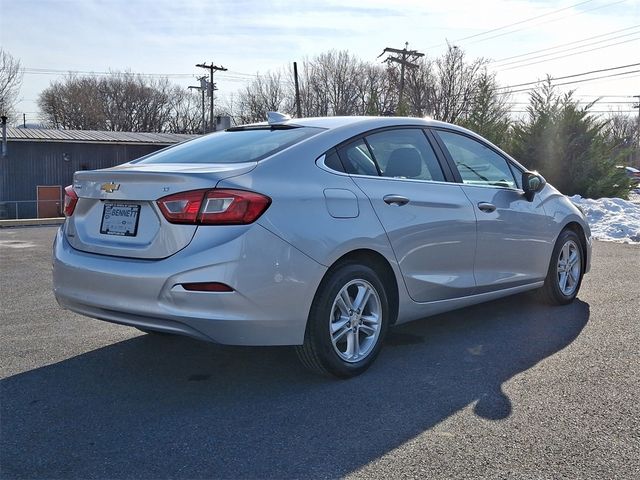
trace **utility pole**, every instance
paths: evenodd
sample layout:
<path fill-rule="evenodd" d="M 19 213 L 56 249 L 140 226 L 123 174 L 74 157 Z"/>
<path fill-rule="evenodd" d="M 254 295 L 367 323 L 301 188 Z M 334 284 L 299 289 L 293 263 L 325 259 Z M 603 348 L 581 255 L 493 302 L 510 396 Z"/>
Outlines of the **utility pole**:
<path fill-rule="evenodd" d="M 208 90 L 208 83 L 205 76 L 197 78 L 200 82 L 200 86 L 190 86 L 187 88 L 201 91 L 202 99 L 201 114 L 202 112 L 202 134 L 204 135 L 206 132 L 206 128 L 205 105 L 205 91 Z"/>
<path fill-rule="evenodd" d="M 405 68 L 418 68 L 418 65 L 415 63 L 419 58 L 424 56 L 424 53 L 421 53 L 416 50 L 408 50 L 408 42 L 405 42 L 405 49 L 396 49 L 388 47 L 384 49 L 382 53 L 376 58 L 379 58 L 387 53 L 394 53 L 399 55 L 393 56 L 388 56 L 384 61 L 388 63 L 396 63 L 400 64 L 400 84 L 398 106 L 402 105 L 403 95 L 404 95 L 405 73 Z"/>
<path fill-rule="evenodd" d="M 208 92 L 210 96 L 210 127 L 213 132 L 214 126 L 214 91 L 214 87 L 213 76 L 215 71 L 227 71 L 228 69 L 221 66 L 215 66 L 212 61 L 210 66 L 206 64 L 204 62 L 200 64 L 196 64 L 196 67 L 208 69 L 210 73 L 210 79 Z"/>
<path fill-rule="evenodd" d="M 633 104 L 633 108 L 637 108 L 638 110 L 637 131 L 637 139 L 636 152 L 637 152 L 640 151 L 640 95 L 636 95 L 632 97 L 639 99 L 638 100 L 638 103 L 634 105 Z M 638 159 L 638 154 L 636 153 L 636 162 L 640 161 L 639 157 Z"/>
<path fill-rule="evenodd" d="M 6 157 L 7 155 L 7 116 L 3 115 L 0 117 L 1 123 L 1 136 L 2 140 L 1 145 L 1 154 L 2 158 Z"/>
<path fill-rule="evenodd" d="M 300 99 L 299 82 L 298 77 L 297 62 L 293 62 L 294 79 L 295 85 L 295 98 L 296 106 L 297 118 L 301 118 L 302 117 L 302 113 Z"/>

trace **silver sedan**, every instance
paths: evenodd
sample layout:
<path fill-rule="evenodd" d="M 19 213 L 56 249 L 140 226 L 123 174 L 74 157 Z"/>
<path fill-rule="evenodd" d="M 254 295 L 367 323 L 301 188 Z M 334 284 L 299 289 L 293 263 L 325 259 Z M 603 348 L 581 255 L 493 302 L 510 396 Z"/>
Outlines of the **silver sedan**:
<path fill-rule="evenodd" d="M 73 184 L 66 189 L 65 220 L 56 237 L 53 255 L 54 294 L 61 306 L 89 317 L 139 328 L 150 333 L 174 333 L 214 342 L 237 345 L 295 345 L 302 362 L 314 371 L 346 378 L 363 372 L 375 360 L 390 326 L 536 288 L 543 301 L 563 305 L 575 299 L 591 259 L 591 234 L 583 213 L 538 174 L 530 172 L 504 152 L 472 132 L 450 124 L 413 118 L 346 117 L 294 119 L 272 114 L 270 122 L 237 127 L 189 141 L 107 170 L 75 172 Z"/>

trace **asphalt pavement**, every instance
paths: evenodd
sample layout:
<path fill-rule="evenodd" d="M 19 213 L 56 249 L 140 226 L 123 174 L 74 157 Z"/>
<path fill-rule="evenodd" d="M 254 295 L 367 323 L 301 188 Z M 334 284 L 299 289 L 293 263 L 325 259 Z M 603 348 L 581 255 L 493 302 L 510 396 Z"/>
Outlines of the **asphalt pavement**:
<path fill-rule="evenodd" d="M 300 367 L 292 348 L 245 348 L 220 346 L 180 337 L 147 335 L 134 329 L 89 319 L 58 308 L 51 292 L 50 246 L 56 227 L 0 229 L 0 478 L 144 479 L 159 478 L 581 478 L 640 478 L 640 246 L 595 242 L 592 272 L 585 279 L 578 301 L 563 307 L 540 306 L 528 293 L 425 319 L 394 329 L 374 366 L 362 376 L 344 382 L 315 376 Z"/>

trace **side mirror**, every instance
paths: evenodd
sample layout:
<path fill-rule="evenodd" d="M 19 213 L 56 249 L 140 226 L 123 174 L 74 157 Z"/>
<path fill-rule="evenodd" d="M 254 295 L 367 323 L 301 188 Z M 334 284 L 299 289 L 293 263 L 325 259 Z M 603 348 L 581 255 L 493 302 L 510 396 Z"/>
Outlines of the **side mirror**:
<path fill-rule="evenodd" d="M 528 171 L 523 173 L 522 180 L 523 189 L 525 194 L 525 198 L 529 201 L 532 201 L 536 193 L 540 192 L 544 187 L 546 185 L 546 181 L 543 176 L 536 172 L 530 172 Z"/>

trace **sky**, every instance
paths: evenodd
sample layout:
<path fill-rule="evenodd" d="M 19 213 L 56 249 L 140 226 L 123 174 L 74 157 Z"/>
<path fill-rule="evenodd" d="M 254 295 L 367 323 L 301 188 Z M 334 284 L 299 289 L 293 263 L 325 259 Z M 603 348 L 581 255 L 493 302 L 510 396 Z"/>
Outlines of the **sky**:
<path fill-rule="evenodd" d="M 195 77 L 204 74 L 195 64 L 208 61 L 226 67 L 228 71 L 215 73 L 219 102 L 227 101 L 259 74 L 286 68 L 294 61 L 301 61 L 332 49 L 346 50 L 364 60 L 374 62 L 385 47 L 403 48 L 405 44 L 433 58 L 443 54 L 448 42 L 464 49 L 469 59 L 480 57 L 490 59 L 489 70 L 495 72 L 500 85 L 509 86 L 536 81 L 546 76 L 561 77 L 597 70 L 616 69 L 559 80 L 555 83 L 581 81 L 558 88 L 576 90 L 577 98 L 584 103 L 603 97 L 594 110 L 633 113 L 634 95 L 640 95 L 640 0 L 479 0 L 475 1 L 439 0 L 329 0 L 323 1 L 193 0 L 0 0 L 0 46 L 21 61 L 25 70 L 18 111 L 26 113 L 28 121 L 37 121 L 37 96 L 43 89 L 69 71 L 96 72 L 123 70 L 147 74 L 167 74 L 172 81 L 185 87 L 196 84 Z M 523 111 L 528 92 L 516 92 L 511 97 L 514 112 Z M 515 91 L 531 85 L 511 89 Z"/>

